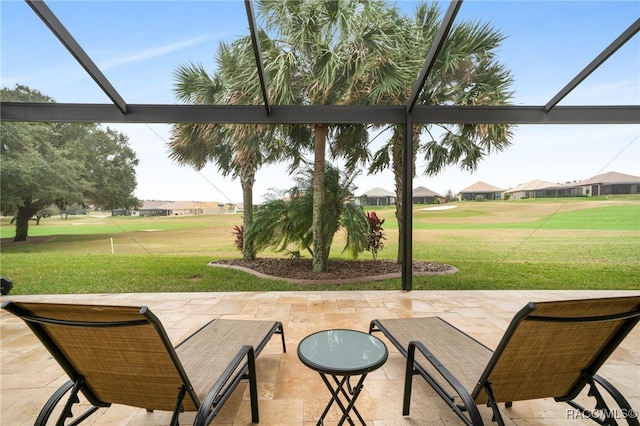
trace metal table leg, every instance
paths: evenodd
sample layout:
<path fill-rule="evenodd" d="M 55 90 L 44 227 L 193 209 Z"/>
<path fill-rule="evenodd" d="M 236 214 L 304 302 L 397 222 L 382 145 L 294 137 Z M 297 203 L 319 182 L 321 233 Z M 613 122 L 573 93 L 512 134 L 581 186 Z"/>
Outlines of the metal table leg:
<path fill-rule="evenodd" d="M 340 408 L 343 414 L 337 426 L 341 426 L 347 420 L 351 426 L 355 425 L 349 414 L 352 410 L 355 413 L 362 425 L 366 426 L 364 420 L 355 406 L 355 403 L 363 387 L 363 384 L 367 374 L 362 374 L 355 387 L 352 388 L 349 381 L 350 376 L 343 376 L 331 375 L 335 383 L 335 388 L 324 373 L 319 373 L 325 384 L 332 394 L 332 398 L 327 405 L 318 422 L 317 426 L 323 425 L 324 418 L 335 401 Z M 341 394 L 347 402 L 346 408 L 340 397 Z M 347 388 L 345 390 L 345 383 Z"/>

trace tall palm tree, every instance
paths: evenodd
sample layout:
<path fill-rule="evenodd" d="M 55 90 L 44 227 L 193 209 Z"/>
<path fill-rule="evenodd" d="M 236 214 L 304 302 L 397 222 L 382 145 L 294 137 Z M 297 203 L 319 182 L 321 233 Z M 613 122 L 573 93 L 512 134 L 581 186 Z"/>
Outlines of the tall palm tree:
<path fill-rule="evenodd" d="M 299 104 L 338 105 L 378 103 L 387 91 L 400 88 L 405 81 L 398 70 L 403 67 L 388 60 L 398 45 L 397 23 L 398 19 L 396 11 L 385 2 L 378 0 L 363 1 L 353 0 L 335 1 L 313 0 L 301 1 L 259 0 L 257 13 L 263 18 L 267 32 L 273 37 L 265 56 L 265 68 L 273 84 L 273 98 L 277 104 Z M 338 154 L 346 139 L 339 137 L 345 135 L 360 137 L 350 146 L 362 146 L 369 139 L 366 131 L 356 130 L 356 126 L 347 126 L 348 131 L 342 131 L 327 123 L 315 123 L 310 125 L 314 135 L 313 224 L 313 271 L 319 272 L 327 271 L 328 249 L 324 233 L 325 177 L 327 142 L 330 136 L 334 135 L 332 153 Z"/>
<path fill-rule="evenodd" d="M 495 58 L 495 52 L 505 37 L 488 25 L 475 22 L 461 22 L 455 26 L 445 43 L 418 98 L 418 104 L 433 105 L 499 105 L 508 103 L 511 93 L 512 78 L 510 72 Z M 471 125 L 426 124 L 413 127 L 413 155 L 414 171 L 418 152 L 422 153 L 426 162 L 425 175 L 435 175 L 448 165 L 456 165 L 466 170 L 474 170 L 483 157 L 493 151 L 505 150 L 510 144 L 512 126 L 507 124 Z M 395 59 L 405 63 L 413 69 L 413 75 L 417 76 L 422 66 L 422 61 L 431 45 L 440 26 L 440 11 L 437 5 L 424 3 L 417 4 L 412 20 L 405 21 L 403 43 L 396 53 Z M 398 222 L 399 239 L 403 238 L 402 219 L 404 212 L 402 193 L 412 188 L 403 188 L 402 169 L 403 126 L 394 126 L 389 141 L 375 153 L 369 169 L 370 174 L 390 167 L 393 171 L 396 191 L 396 218 Z M 404 89 L 390 95 L 396 97 L 394 103 L 405 103 L 409 97 L 412 86 L 408 84 Z M 398 262 L 402 259 L 402 241 L 399 241 Z M 421 144 L 420 137 L 425 132 L 428 140 Z M 439 135 L 435 135 L 434 127 L 438 128 Z"/>
<path fill-rule="evenodd" d="M 244 230 L 250 226 L 253 216 L 253 189 L 256 173 L 262 165 L 294 156 L 293 165 L 300 161 L 299 151 L 290 149 L 291 144 L 287 144 L 280 127 L 261 125 L 195 123 L 178 123 L 173 126 L 171 139 L 169 143 L 170 157 L 179 163 L 192 166 L 197 170 L 201 169 L 209 162 L 215 163 L 223 175 L 240 178 L 244 206 L 243 223 Z M 202 66 L 192 64 L 181 66 L 177 69 L 175 93 L 181 101 L 199 104 L 255 104 L 261 102 L 259 87 L 243 84 L 238 70 L 256 69 L 250 38 L 244 37 L 230 44 L 221 43 L 216 56 L 218 68 L 215 75 L 210 75 Z M 245 238 L 243 242 L 243 258 L 250 260 L 255 258 L 255 251 L 251 240 Z"/>

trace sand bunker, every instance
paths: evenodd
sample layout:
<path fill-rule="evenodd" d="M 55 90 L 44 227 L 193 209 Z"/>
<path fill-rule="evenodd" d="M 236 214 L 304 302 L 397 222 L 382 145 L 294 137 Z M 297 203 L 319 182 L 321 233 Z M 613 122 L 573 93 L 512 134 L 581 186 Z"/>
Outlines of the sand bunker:
<path fill-rule="evenodd" d="M 443 205 L 439 206 L 429 207 L 420 210 L 427 211 L 432 211 L 447 210 L 452 209 L 457 207 L 457 205 Z"/>

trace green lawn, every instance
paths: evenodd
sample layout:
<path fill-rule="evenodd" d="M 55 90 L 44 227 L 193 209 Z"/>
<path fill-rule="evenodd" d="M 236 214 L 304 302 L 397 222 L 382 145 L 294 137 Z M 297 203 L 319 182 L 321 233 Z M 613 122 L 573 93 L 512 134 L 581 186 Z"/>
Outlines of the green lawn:
<path fill-rule="evenodd" d="M 413 243 L 414 259 L 451 264 L 460 270 L 456 275 L 413 277 L 413 289 L 640 289 L 640 196 L 604 198 L 452 203 L 457 207 L 446 210 L 432 210 L 427 206 L 414 205 L 414 224 Z M 115 217 L 93 214 L 85 216 L 70 216 L 66 221 L 57 217 L 43 220 L 37 227 L 33 222 L 29 230 L 30 237 L 52 237 L 43 242 L 16 245 L 4 244 L 1 249 L 1 274 L 14 282 L 13 294 L 136 292 L 325 290 L 329 289 L 400 289 L 400 279 L 335 286 L 324 284 L 296 285 L 277 280 L 266 280 L 235 270 L 208 267 L 206 263 L 215 259 L 240 257 L 233 244 L 232 226 L 241 224 L 241 216 L 237 214 L 188 217 Z M 379 258 L 394 259 L 397 253 L 397 230 L 393 208 L 375 208 L 377 214 L 385 219 L 386 245 Z M 14 230 L 8 218 L 1 218 L 0 231 L 3 239 L 13 237 Z M 332 250 L 332 258 L 345 258 L 339 235 Z M 286 257 L 286 254 L 269 252 L 258 255 Z"/>

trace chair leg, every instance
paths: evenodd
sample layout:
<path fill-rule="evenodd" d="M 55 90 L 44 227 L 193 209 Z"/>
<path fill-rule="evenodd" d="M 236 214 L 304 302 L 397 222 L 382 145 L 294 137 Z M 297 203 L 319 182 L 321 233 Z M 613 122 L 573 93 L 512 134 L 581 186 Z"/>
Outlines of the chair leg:
<path fill-rule="evenodd" d="M 71 392 L 68 397 L 64 407 L 56 423 L 57 424 L 63 424 L 67 418 L 73 417 L 72 409 L 74 404 L 79 403 L 78 393 L 82 384 L 82 380 L 81 378 L 76 381 L 70 380 L 57 389 L 44 406 L 38 416 L 35 422 L 36 426 L 46 425 L 51 415 L 56 407 L 67 393 Z M 92 406 L 81 414 L 74 420 L 73 424 L 78 424 L 84 420 L 101 407 Z"/>
<path fill-rule="evenodd" d="M 281 336 L 283 352 L 286 352 L 286 348 L 284 331 L 283 326 L 282 324 L 279 324 L 278 331 L 276 331 L 276 334 L 280 334 Z"/>
<path fill-rule="evenodd" d="M 257 377 L 255 363 L 255 353 L 252 347 L 248 352 L 248 373 L 249 381 L 250 395 L 252 418 L 252 423 L 259 423 L 258 396 L 257 381 Z M 283 336 L 283 345 L 284 343 L 284 334 Z"/>
<path fill-rule="evenodd" d="M 405 372 L 404 388 L 403 399 L 403 407 L 402 412 L 403 416 L 408 416 L 410 413 L 411 396 L 412 388 L 413 375 L 415 374 L 414 366 L 415 352 L 415 347 L 411 347 L 408 353 L 407 358 Z"/>
<path fill-rule="evenodd" d="M 629 426 L 640 426 L 640 423 L 637 417 L 637 411 L 632 408 L 629 403 L 615 386 L 599 375 L 594 375 L 591 377 L 586 377 L 589 387 L 588 396 L 595 398 L 595 408 L 591 410 L 586 408 L 572 400 L 566 402 L 571 406 L 575 408 L 586 418 L 588 418 L 599 424 L 610 426 L 617 425 L 617 420 L 625 420 Z M 597 384 L 612 397 L 619 410 L 613 410 L 608 406 L 596 384 Z"/>
<path fill-rule="evenodd" d="M 176 404 L 170 423 L 171 426 L 179 426 L 179 416 L 183 409 L 183 400 L 186 394 L 186 389 L 184 385 L 180 386 L 177 399 Z M 146 410 L 149 411 L 151 410 Z"/>
<path fill-rule="evenodd" d="M 487 405 L 491 408 L 493 412 L 493 416 L 492 420 L 500 426 L 504 426 L 505 424 L 499 409 L 498 404 L 495 400 L 492 389 L 490 383 L 485 383 L 484 388 L 488 396 L 488 400 Z"/>
<path fill-rule="evenodd" d="M 630 426 L 640 426 L 640 423 L 637 416 L 638 412 L 631 407 L 629 403 L 619 391 L 618 389 L 614 387 L 611 383 L 602 377 L 598 375 L 593 375 L 593 381 L 598 384 L 610 394 L 616 403 L 621 409 L 621 414 L 626 418 L 627 422 Z"/>

